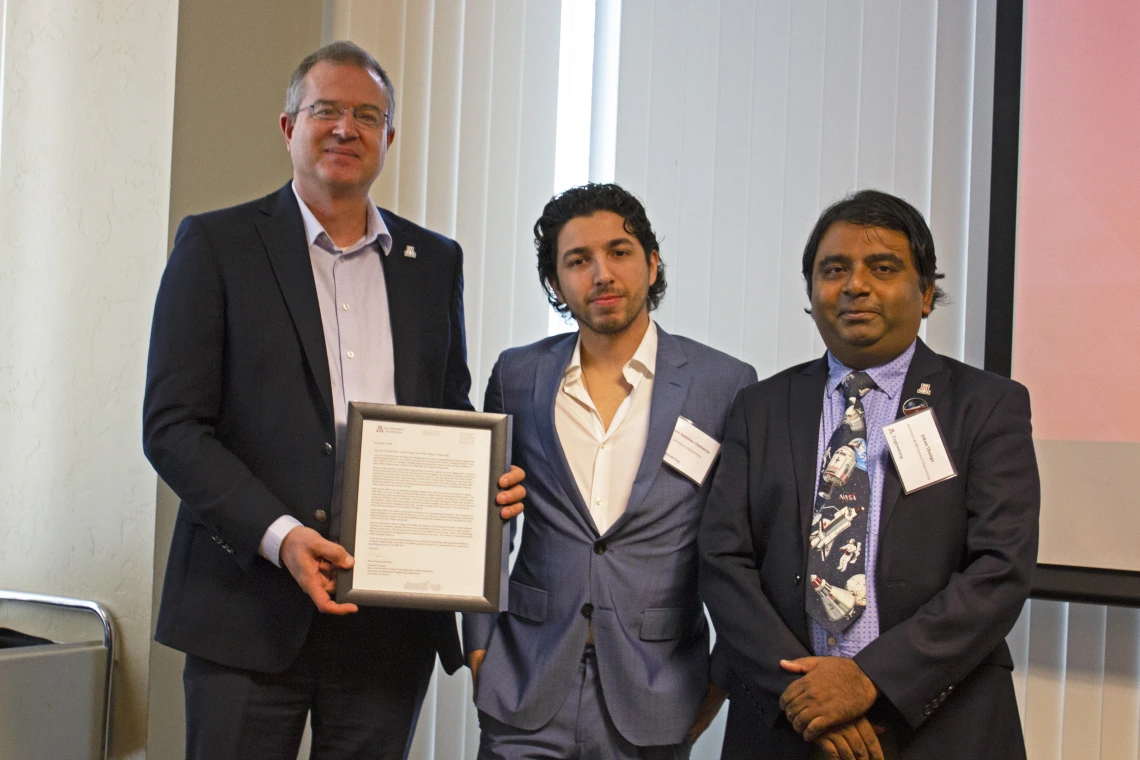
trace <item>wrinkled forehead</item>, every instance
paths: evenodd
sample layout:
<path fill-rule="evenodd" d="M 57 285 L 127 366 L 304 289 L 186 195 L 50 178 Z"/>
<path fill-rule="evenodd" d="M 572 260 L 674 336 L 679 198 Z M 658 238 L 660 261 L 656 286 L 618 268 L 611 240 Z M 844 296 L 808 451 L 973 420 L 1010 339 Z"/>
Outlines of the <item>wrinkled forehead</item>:
<path fill-rule="evenodd" d="M 389 106 L 389 95 L 387 89 L 378 74 L 372 70 L 349 63 L 340 63 L 321 61 L 314 65 L 306 74 L 302 81 L 302 98 L 307 101 L 324 100 L 336 101 L 349 106 L 361 104 L 375 105 L 383 111 L 387 111 Z"/>

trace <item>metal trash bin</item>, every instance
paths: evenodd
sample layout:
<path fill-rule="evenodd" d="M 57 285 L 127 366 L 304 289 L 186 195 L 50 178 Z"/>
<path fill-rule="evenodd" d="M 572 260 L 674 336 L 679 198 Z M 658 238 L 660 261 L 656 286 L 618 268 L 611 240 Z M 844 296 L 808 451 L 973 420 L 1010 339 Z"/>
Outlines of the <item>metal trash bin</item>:
<path fill-rule="evenodd" d="M 113 621 L 105 608 L 93 601 L 14 591 L 0 590 L 0 601 L 13 601 L 88 611 L 98 616 L 103 626 L 103 640 L 72 643 L 55 643 L 0 649 L 0 760 L 106 760 L 109 750 L 112 684 L 115 657 Z"/>

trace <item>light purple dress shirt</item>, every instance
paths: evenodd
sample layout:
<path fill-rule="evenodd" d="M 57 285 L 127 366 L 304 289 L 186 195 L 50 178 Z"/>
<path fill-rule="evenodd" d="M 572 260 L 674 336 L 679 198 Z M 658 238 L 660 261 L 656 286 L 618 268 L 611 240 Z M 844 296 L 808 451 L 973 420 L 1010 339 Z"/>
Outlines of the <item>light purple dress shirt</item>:
<path fill-rule="evenodd" d="M 338 248 L 293 186 L 303 219 L 323 328 L 330 377 L 336 438 L 334 479 L 331 497 L 330 536 L 338 536 L 344 468 L 348 401 L 395 404 L 394 363 L 389 307 L 381 255 L 389 255 L 393 240 L 374 203 L 368 202 L 366 231 L 363 237 L 347 248 Z M 260 550 L 263 556 L 278 565 L 280 545 L 286 534 L 301 523 L 290 515 L 284 515 L 272 523 L 261 541 Z"/>
<path fill-rule="evenodd" d="M 878 387 L 865 395 L 862 399 L 868 432 L 868 466 L 871 500 L 862 557 L 866 575 L 867 603 L 863 614 L 844 632 L 836 636 L 834 645 L 829 644 L 827 631 L 817 621 L 811 621 L 813 651 L 816 655 L 852 657 L 880 635 L 875 579 L 884 475 L 885 468 L 891 466 L 882 427 L 895 420 L 904 381 L 917 345 L 913 342 L 910 347 L 892 361 L 866 371 Z M 846 402 L 841 390 L 841 382 L 852 371 L 828 352 L 829 372 L 820 424 L 817 452 L 816 485 L 817 491 L 819 474 L 823 466 L 823 455 L 831 436 L 843 418 Z"/>

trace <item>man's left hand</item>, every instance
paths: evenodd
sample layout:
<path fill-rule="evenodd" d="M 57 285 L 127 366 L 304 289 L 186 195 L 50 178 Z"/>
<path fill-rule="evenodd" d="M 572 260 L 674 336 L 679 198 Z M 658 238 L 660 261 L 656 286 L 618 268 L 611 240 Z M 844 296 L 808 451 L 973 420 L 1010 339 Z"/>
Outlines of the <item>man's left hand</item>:
<path fill-rule="evenodd" d="M 707 729 L 719 711 L 727 696 L 727 692 L 714 684 L 710 684 L 708 691 L 699 710 L 695 721 L 688 731 L 687 737 L 689 744 L 694 744 L 702 733 Z"/>
<path fill-rule="evenodd" d="M 510 471 L 499 478 L 498 483 L 500 491 L 497 497 L 497 502 L 501 507 L 501 517 L 505 520 L 510 519 L 523 512 L 523 500 L 526 494 L 525 488 L 521 485 L 525 477 L 525 471 L 512 464 Z"/>
<path fill-rule="evenodd" d="M 843 657 L 808 657 L 790 661 L 781 659 L 780 666 L 788 672 L 804 674 L 786 688 L 780 698 L 779 705 L 796 731 L 808 742 L 813 742 L 831 728 L 854 720 L 867 712 L 878 697 L 878 689 L 853 660 Z"/>

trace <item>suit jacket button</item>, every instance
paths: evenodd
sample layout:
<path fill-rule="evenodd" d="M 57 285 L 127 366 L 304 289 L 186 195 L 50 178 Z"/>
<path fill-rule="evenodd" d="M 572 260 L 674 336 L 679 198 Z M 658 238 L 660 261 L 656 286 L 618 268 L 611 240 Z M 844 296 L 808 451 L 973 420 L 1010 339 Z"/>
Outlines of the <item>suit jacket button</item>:
<path fill-rule="evenodd" d="M 581 613 L 585 618 L 589 619 L 591 616 L 594 609 L 593 604 L 588 602 L 583 604 L 581 608 Z"/>
<path fill-rule="evenodd" d="M 930 716 L 933 712 L 932 708 L 929 704 L 925 706 L 924 705 L 923 714 L 925 716 Z"/>
<path fill-rule="evenodd" d="M 595 554 L 601 555 L 605 553 L 607 547 L 604 541 L 597 541 L 594 545 L 593 549 Z"/>
<path fill-rule="evenodd" d="M 333 445 L 329 442 L 325 442 L 324 447 L 324 451 L 325 455 L 331 455 L 333 452 Z"/>
<path fill-rule="evenodd" d="M 327 521 L 328 516 L 325 510 L 321 509 L 317 509 L 314 513 L 314 517 L 317 522 L 323 523 Z"/>

